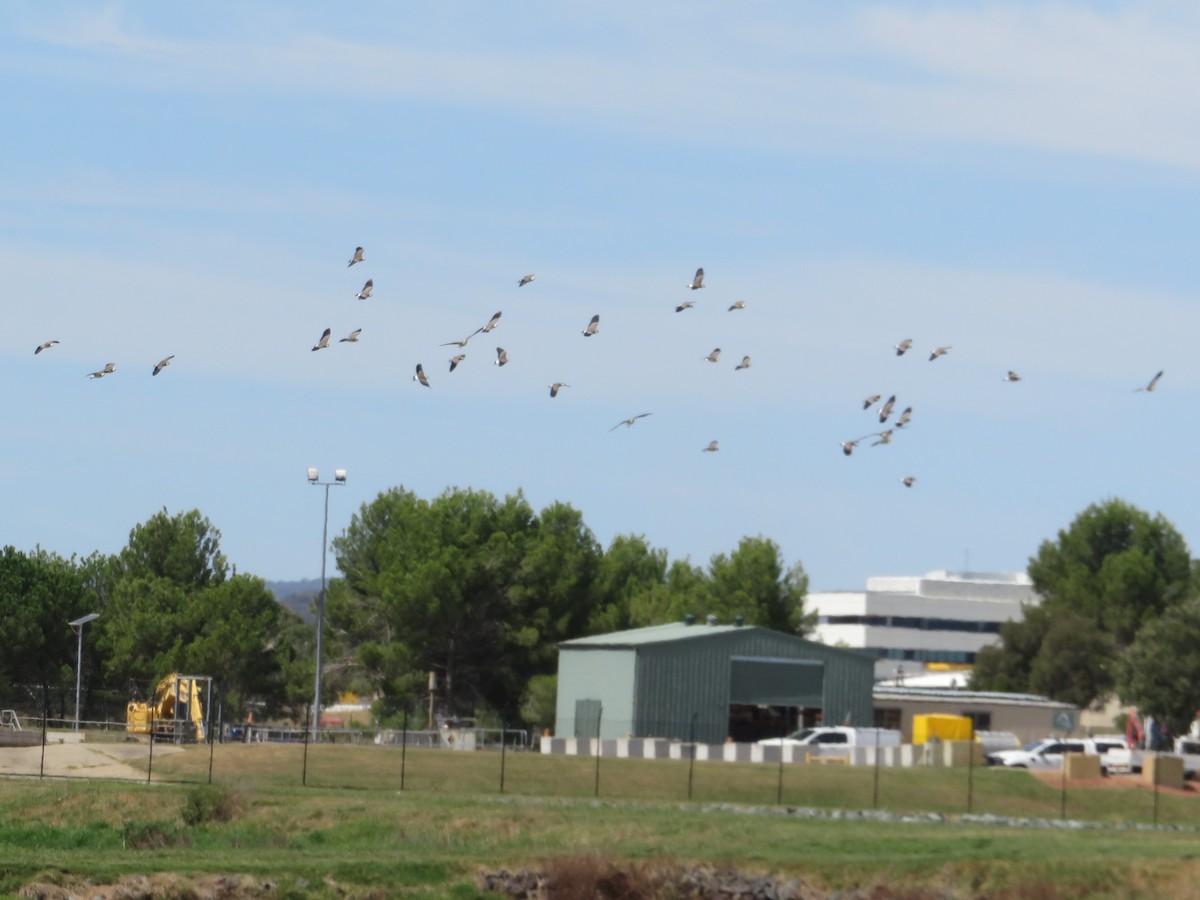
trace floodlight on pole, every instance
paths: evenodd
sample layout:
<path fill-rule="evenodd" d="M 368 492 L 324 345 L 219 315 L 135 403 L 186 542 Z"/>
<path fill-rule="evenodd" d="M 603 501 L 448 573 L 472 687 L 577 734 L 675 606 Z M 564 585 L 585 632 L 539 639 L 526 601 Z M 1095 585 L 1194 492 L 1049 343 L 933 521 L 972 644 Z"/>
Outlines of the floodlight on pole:
<path fill-rule="evenodd" d="M 310 484 L 325 487 L 321 574 L 321 587 L 318 599 L 317 620 L 315 692 L 313 707 L 314 711 L 311 727 L 311 736 L 314 741 L 318 738 L 320 717 L 323 656 L 323 622 L 326 594 L 326 572 L 329 490 L 331 486 L 344 486 L 346 482 L 346 469 L 335 469 L 335 480 L 331 482 L 320 482 L 318 469 L 310 466 L 307 470 L 307 478 Z"/>
<path fill-rule="evenodd" d="M 100 613 L 91 613 L 68 623 L 78 634 L 77 652 L 74 731 L 79 731 L 80 713 L 81 673 L 83 629 L 84 625 L 99 618 Z"/>

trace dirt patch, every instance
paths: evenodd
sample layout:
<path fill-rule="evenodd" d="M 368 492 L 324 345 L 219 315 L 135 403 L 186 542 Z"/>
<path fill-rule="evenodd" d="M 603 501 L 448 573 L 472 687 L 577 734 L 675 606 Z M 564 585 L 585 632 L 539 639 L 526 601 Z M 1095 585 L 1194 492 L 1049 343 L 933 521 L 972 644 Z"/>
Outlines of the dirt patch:
<path fill-rule="evenodd" d="M 278 884 L 244 875 L 208 875 L 189 878 L 167 873 L 159 873 L 151 875 L 126 875 L 114 884 L 98 884 L 89 881 L 73 884 L 31 883 L 21 888 L 16 896 L 30 900 L 186 900 L 241 900 L 274 894 Z"/>
<path fill-rule="evenodd" d="M 1139 774 L 1119 774 L 1090 779 L 1071 779 L 1067 781 L 1068 790 L 1083 789 L 1134 789 L 1153 790 L 1153 786 Z M 1157 788 L 1160 793 L 1183 797 L 1200 798 L 1200 791 L 1194 783 L 1188 782 L 1180 789 L 1161 785 Z M 1048 787 L 1061 788 L 1062 776 L 1060 772 L 1038 770 L 1030 773 Z"/>
<path fill-rule="evenodd" d="M 0 748 L 0 775 L 28 775 L 69 776 L 92 778 L 108 778 L 132 780 L 145 779 L 149 748 L 147 744 L 133 742 L 129 743 L 102 743 L 98 744 L 78 743 L 47 744 L 44 749 L 39 745 L 28 747 Z M 182 751 L 184 748 L 174 745 L 155 745 L 154 752 L 156 757 Z"/>

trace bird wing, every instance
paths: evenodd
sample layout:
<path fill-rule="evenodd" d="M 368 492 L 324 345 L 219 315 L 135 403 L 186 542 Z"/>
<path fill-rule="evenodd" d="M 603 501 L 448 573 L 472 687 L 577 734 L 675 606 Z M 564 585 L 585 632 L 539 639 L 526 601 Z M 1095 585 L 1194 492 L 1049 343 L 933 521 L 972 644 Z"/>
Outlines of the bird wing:
<path fill-rule="evenodd" d="M 1163 375 L 1165 370 L 1160 370 L 1151 380 L 1147 386 L 1147 391 L 1153 391 L 1159 381 Z"/>
<path fill-rule="evenodd" d="M 691 284 L 691 289 L 697 289 L 703 286 L 704 272 L 703 268 L 698 268 Z"/>
<path fill-rule="evenodd" d="M 488 333 L 497 326 L 502 314 L 501 312 L 496 312 L 491 318 L 480 330 L 484 333 Z"/>

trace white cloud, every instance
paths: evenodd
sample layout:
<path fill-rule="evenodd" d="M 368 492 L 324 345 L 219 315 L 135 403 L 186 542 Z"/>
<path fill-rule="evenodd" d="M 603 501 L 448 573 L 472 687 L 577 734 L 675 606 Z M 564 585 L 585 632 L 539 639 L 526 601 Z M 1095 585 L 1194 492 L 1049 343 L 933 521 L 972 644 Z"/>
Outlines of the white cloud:
<path fill-rule="evenodd" d="M 1189 169 L 1200 168 L 1200 100 L 1193 90 L 1200 68 L 1194 49 L 1200 36 L 1200 18 L 1169 4 L 1129 6 L 1110 11 L 1079 4 L 902 9 L 894 5 L 854 8 L 842 18 L 772 7 L 773 22 L 712 8 L 684 28 L 671 16 L 625 25 L 631 40 L 614 47 L 558 21 L 539 44 L 536 17 L 510 24 L 525 39 L 515 48 L 503 33 L 456 43 L 444 23 L 416 23 L 400 37 L 385 33 L 373 39 L 348 39 L 295 26 L 276 37 L 263 30 L 236 41 L 156 36 L 112 12 L 95 14 L 40 39 L 78 52 L 104 77 L 121 79 L 149 90 L 184 89 L 202 92 L 255 90 L 386 98 L 513 110 L 518 115 L 610 129 L 673 135 L 685 140 L 791 148 L 831 144 L 894 153 L 898 145 L 949 141 L 1108 157 Z M 713 27 L 726 38 L 719 44 L 710 40 Z"/>

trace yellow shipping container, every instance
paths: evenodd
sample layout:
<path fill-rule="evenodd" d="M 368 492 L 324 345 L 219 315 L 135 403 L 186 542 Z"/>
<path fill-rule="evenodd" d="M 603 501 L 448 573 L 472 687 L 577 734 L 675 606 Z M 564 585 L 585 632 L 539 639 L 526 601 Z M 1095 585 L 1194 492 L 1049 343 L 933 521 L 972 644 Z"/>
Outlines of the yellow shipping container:
<path fill-rule="evenodd" d="M 931 738 L 935 737 L 943 741 L 952 741 L 973 740 L 974 736 L 972 721 L 970 717 L 941 714 L 927 714 L 913 716 L 913 744 L 924 744 Z"/>

